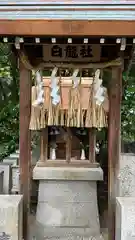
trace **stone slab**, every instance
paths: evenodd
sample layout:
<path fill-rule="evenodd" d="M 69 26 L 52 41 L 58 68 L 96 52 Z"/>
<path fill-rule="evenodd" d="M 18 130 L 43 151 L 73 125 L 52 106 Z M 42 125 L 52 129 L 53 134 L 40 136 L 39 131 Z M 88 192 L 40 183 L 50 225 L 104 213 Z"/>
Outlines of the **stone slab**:
<path fill-rule="evenodd" d="M 131 197 L 135 197 L 135 156 L 134 154 L 126 153 L 122 153 L 120 159 L 120 165 L 119 169 L 120 169 L 118 176 L 118 185 L 117 183 L 118 189 L 118 195 L 116 196 L 124 197 L 128 196 Z"/>
<path fill-rule="evenodd" d="M 12 168 L 12 187 L 11 192 L 14 193 L 21 191 L 20 190 L 20 177 L 19 166 L 15 165 L 12 165 L 11 170 Z"/>
<path fill-rule="evenodd" d="M 3 194 L 3 183 L 4 173 L 1 169 L 0 171 L 0 194 Z"/>
<path fill-rule="evenodd" d="M 61 167 L 41 167 L 35 166 L 33 170 L 33 179 L 36 180 L 72 180 L 91 181 L 99 181 L 103 180 L 103 172 L 101 168 L 100 167 L 96 168 L 75 168 L 65 167 L 59 168 Z"/>
<path fill-rule="evenodd" d="M 12 240 L 22 240 L 22 201 L 22 195 L 1 195 L 0 198 L 0 233 L 6 233 L 4 234 L 10 237 L 9 239 Z"/>
<path fill-rule="evenodd" d="M 119 197 L 117 198 L 116 199 L 116 236 L 115 240 L 135 240 L 135 198 L 131 197 Z"/>
<path fill-rule="evenodd" d="M 7 164 L 2 162 L 0 164 L 0 172 L 2 170 L 4 172 L 3 185 L 3 194 L 9 194 L 11 190 L 11 164 Z"/>
<path fill-rule="evenodd" d="M 19 160 L 19 154 L 17 153 L 12 153 L 12 155 L 11 153 L 9 157 L 12 158 L 18 158 Z"/>
<path fill-rule="evenodd" d="M 4 159 L 3 158 L 3 163 L 9 164 L 13 164 L 17 165 L 18 163 L 18 159 L 16 158 L 12 158 L 8 157 Z"/>
<path fill-rule="evenodd" d="M 15 194 L 20 192 L 20 172 L 19 165 L 14 165 L 14 163 L 11 167 L 12 177 L 11 192 Z M 33 180 L 32 182 L 30 192 L 32 195 L 33 196 L 37 196 L 37 191 L 36 193 L 37 189 L 37 182 L 36 184 Z"/>

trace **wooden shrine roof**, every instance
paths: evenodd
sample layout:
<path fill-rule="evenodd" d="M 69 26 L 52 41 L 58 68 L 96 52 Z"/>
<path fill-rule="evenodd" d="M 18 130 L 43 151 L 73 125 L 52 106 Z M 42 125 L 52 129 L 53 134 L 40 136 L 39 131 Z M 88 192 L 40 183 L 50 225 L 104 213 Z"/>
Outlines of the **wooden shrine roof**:
<path fill-rule="evenodd" d="M 100 0 L 102 1 L 96 0 L 53 0 L 34 0 L 36 1 L 28 0 L 2 0 L 0 3 L 0 35 L 65 35 L 77 35 L 84 36 L 82 35 L 107 36 L 135 36 L 135 0 Z"/>

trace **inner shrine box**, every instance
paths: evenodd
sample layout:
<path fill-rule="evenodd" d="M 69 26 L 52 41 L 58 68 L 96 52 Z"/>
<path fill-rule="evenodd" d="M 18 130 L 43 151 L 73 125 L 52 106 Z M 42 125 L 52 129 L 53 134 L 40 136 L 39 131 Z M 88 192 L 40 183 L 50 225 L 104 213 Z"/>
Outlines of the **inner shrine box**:
<path fill-rule="evenodd" d="M 69 96 L 71 88 L 73 84 L 73 80 L 72 77 L 57 77 L 57 84 L 61 85 L 60 86 L 61 96 L 61 101 L 60 108 L 63 110 L 67 110 L 69 107 Z M 81 81 L 78 76 L 78 80 L 80 85 L 80 90 L 79 88 L 77 89 L 81 95 L 80 102 L 82 109 L 87 109 L 88 107 L 90 95 L 91 87 L 93 82 L 93 78 L 81 78 Z M 51 83 L 51 81 L 50 77 L 44 77 L 43 79 L 45 90 L 49 92 L 50 87 Z M 45 103 L 48 108 L 49 105 L 49 98 L 45 98 Z M 76 109 L 78 109 L 78 103 L 77 101 L 74 107 Z M 46 97 L 46 94 L 45 95 Z"/>

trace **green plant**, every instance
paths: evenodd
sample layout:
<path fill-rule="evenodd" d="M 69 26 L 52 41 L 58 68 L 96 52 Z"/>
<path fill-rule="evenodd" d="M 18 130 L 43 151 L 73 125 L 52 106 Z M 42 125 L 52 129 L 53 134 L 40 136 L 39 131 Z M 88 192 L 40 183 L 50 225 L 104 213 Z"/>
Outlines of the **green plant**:
<path fill-rule="evenodd" d="M 15 58 L 9 46 L 8 45 L 0 44 L 0 160 L 12 152 L 18 147 L 19 139 L 19 105 L 18 107 L 19 99 L 19 87 L 18 89 L 19 84 L 18 77 L 18 73 Z"/>

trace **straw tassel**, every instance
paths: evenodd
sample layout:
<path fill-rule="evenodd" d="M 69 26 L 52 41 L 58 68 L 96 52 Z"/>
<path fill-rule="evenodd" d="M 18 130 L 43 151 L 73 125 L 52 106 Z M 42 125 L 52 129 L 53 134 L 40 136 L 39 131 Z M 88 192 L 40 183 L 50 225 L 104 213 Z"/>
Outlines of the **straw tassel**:
<path fill-rule="evenodd" d="M 45 115 L 45 112 L 44 105 L 41 110 L 40 123 L 41 130 L 42 129 L 46 127 Z"/>
<path fill-rule="evenodd" d="M 77 89 L 78 95 L 77 94 L 78 104 L 77 117 L 77 122 L 76 126 L 79 127 L 81 127 L 81 75 L 80 77 L 80 81 Z"/>
<path fill-rule="evenodd" d="M 66 125 L 64 123 L 64 110 L 61 110 L 60 115 L 60 125 L 62 126 Z"/>
<path fill-rule="evenodd" d="M 50 96 L 49 102 L 48 115 L 48 122 L 47 120 L 48 124 L 46 125 L 51 126 L 53 125 L 53 111 L 52 100 Z"/>
<path fill-rule="evenodd" d="M 41 109 L 40 107 L 36 107 L 32 105 L 31 109 L 31 113 L 30 128 L 29 126 L 30 130 L 40 130 L 40 115 Z M 37 88 L 38 87 L 34 86 L 32 88 L 32 104 L 37 98 Z"/>
<path fill-rule="evenodd" d="M 87 128 L 92 127 L 93 127 L 93 123 L 92 125 L 93 121 L 92 123 L 93 119 L 93 115 L 92 108 L 93 110 L 92 103 L 93 105 L 92 100 L 93 102 L 92 93 L 93 95 L 92 90 L 92 88 L 90 88 L 89 102 L 87 112 L 86 110 L 86 114 L 85 127 L 89 127 Z"/>

